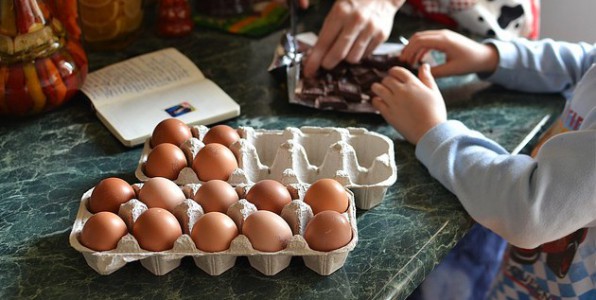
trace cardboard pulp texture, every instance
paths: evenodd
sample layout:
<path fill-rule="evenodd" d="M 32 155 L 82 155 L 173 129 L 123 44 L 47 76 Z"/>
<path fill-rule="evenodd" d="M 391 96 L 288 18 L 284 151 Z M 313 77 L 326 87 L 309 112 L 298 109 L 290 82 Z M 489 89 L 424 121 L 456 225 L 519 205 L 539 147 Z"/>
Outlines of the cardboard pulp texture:
<path fill-rule="evenodd" d="M 343 266 L 350 251 L 355 248 L 358 238 L 353 194 L 346 188 L 349 198 L 349 207 L 342 215 L 348 219 L 352 232 L 352 239 L 344 247 L 328 252 L 311 250 L 303 236 L 306 226 L 313 217 L 311 207 L 302 200 L 309 185 L 301 184 L 288 185 L 287 187 L 294 200 L 285 206 L 280 215 L 292 228 L 293 236 L 285 249 L 277 252 L 263 252 L 254 249 L 246 236 L 242 234 L 233 239 L 229 249 L 221 252 L 211 253 L 198 250 L 189 234 L 195 223 L 204 213 L 202 207 L 193 200 L 194 195 L 202 184 L 188 184 L 181 187 L 187 199 L 176 207 L 173 212 L 181 225 L 183 233 L 176 241 L 172 249 L 160 252 L 143 250 L 131 232 L 132 224 L 147 209 L 146 205 L 137 199 L 133 199 L 121 205 L 118 214 L 126 223 L 129 231 L 119 242 L 115 250 L 97 252 L 81 244 L 79 237 L 85 223 L 93 214 L 86 208 L 93 189 L 88 190 L 82 197 L 77 215 L 69 239 L 71 246 L 82 254 L 90 267 L 100 274 L 105 275 L 111 274 L 124 266 L 129 262 L 138 261 L 148 270 L 155 275 L 164 275 L 178 267 L 183 257 L 191 257 L 199 268 L 210 275 L 217 276 L 233 267 L 238 256 L 246 256 L 251 266 L 263 274 L 269 276 L 277 274 L 288 266 L 293 256 L 301 256 L 306 266 L 321 275 L 329 275 Z M 242 198 L 230 207 L 227 213 L 239 228 L 250 214 L 257 211 L 256 206 Z M 239 194 L 244 195 L 250 189 L 250 185 L 240 185 L 237 190 L 243 190 Z M 141 182 L 133 185 L 136 191 L 143 187 Z"/>
<path fill-rule="evenodd" d="M 322 178 L 332 178 L 351 190 L 355 196 L 356 207 L 360 209 L 369 209 L 381 203 L 388 188 L 397 181 L 397 170 L 394 154 L 394 143 L 384 135 L 359 128 L 313 127 L 289 127 L 283 130 L 273 130 L 255 129 L 251 127 L 240 127 L 236 130 L 242 138 L 230 146 L 238 161 L 239 167 L 233 172 L 228 181 L 231 185 L 252 184 L 265 179 L 273 179 L 287 185 L 300 183 L 311 184 Z M 180 146 L 187 158 L 188 164 L 174 181 L 179 185 L 201 182 L 191 167 L 193 159 L 204 145 L 202 139 L 208 131 L 208 126 L 192 126 L 193 137 Z M 135 174 L 137 178 L 143 182 L 149 179 L 144 170 L 144 165 L 151 150 L 150 139 L 146 140 Z"/>

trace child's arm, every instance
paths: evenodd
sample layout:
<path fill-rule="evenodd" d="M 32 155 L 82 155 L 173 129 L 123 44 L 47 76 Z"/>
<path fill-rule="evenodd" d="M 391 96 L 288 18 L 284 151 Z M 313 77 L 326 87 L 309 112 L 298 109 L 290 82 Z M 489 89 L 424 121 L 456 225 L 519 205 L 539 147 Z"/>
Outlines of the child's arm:
<path fill-rule="evenodd" d="M 458 197 L 468 213 L 477 221 L 503 237 L 516 246 L 524 248 L 533 248 L 539 245 L 562 237 L 583 227 L 596 225 L 596 151 L 596 107 L 587 115 L 578 131 L 557 135 L 545 143 L 535 159 L 525 155 L 511 155 L 501 146 L 477 132 L 469 129 L 457 121 L 446 121 L 446 110 L 439 91 L 426 65 L 420 69 L 418 78 L 403 68 L 392 68 L 383 82 L 374 84 L 372 89 L 378 96 L 373 99 L 373 104 L 387 121 L 409 141 L 416 144 L 416 156 L 428 169 L 431 174 Z"/>
<path fill-rule="evenodd" d="M 595 45 L 584 43 L 573 44 L 575 43 L 557 42 L 549 39 L 537 41 L 531 41 L 523 39 L 519 39 L 509 42 L 491 40 L 485 41 L 496 47 L 500 56 L 499 66 L 493 74 L 485 79 L 510 89 L 531 92 L 560 92 L 565 93 L 571 91 L 578 82 L 596 60 Z"/>
<path fill-rule="evenodd" d="M 416 147 L 416 157 L 428 168 L 429 172 L 447 188 L 456 195 L 466 210 L 476 221 L 500 235 L 514 245 L 523 248 L 534 248 L 541 244 L 555 240 L 581 228 L 596 225 L 596 159 L 596 108 L 585 119 L 581 130 L 555 136 L 545 143 L 535 159 L 525 155 L 511 155 L 499 145 L 480 134 L 467 128 L 459 121 L 447 121 L 436 126 L 424 135 Z"/>

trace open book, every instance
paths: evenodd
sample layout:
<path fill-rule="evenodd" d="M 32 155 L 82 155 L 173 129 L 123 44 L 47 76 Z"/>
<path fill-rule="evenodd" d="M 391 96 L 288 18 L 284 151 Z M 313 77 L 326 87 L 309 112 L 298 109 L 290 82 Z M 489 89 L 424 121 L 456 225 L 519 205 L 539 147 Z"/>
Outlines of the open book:
<path fill-rule="evenodd" d="M 133 146 L 143 143 L 158 123 L 164 119 L 175 117 L 190 125 L 207 125 L 235 117 L 240 114 L 240 106 L 212 81 L 206 78 L 193 62 L 173 47 L 138 56 L 106 67 L 89 74 L 81 90 L 89 97 L 98 117 L 111 132 L 126 146 Z"/>

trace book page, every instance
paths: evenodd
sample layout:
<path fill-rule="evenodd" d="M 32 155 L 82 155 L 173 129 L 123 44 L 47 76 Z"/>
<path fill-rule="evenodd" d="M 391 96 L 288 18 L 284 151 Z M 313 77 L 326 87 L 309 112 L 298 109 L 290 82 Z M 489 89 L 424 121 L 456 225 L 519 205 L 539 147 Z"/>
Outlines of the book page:
<path fill-rule="evenodd" d="M 163 89 L 168 89 L 189 83 L 193 81 L 197 82 L 205 78 L 193 62 L 175 48 L 168 48 L 162 50 L 134 57 L 125 61 L 111 65 L 91 73 L 87 77 L 81 90 L 88 96 L 96 108 L 116 102 L 125 101 L 134 98 L 140 98 Z"/>
<path fill-rule="evenodd" d="M 206 125 L 239 116 L 241 107 L 211 80 L 205 79 L 198 83 L 185 85 L 174 89 L 168 89 L 148 94 L 140 101 L 129 101 L 123 102 L 118 105 L 111 105 L 98 108 L 97 113 L 100 118 L 118 139 L 127 146 L 133 146 L 143 143 L 150 135 L 152 131 L 159 122 L 167 118 L 175 117 L 189 125 Z"/>

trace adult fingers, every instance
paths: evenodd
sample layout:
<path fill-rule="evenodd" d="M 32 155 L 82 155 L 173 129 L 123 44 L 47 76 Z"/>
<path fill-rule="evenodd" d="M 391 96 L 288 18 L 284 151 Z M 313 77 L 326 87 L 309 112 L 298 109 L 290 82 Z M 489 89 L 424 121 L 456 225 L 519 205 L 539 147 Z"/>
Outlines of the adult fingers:
<path fill-rule="evenodd" d="M 372 54 L 377 47 L 387 39 L 386 35 L 382 33 L 378 33 L 371 39 L 369 43 L 367 48 L 362 56 L 366 57 Z"/>
<path fill-rule="evenodd" d="M 341 61 L 346 58 L 350 50 L 353 46 L 355 41 L 358 37 L 364 25 L 362 24 L 363 20 L 359 20 L 362 18 L 354 18 L 349 23 L 345 24 L 338 36 L 336 38 L 333 44 L 327 53 L 324 57 L 321 63 L 322 66 L 327 69 L 331 69 L 337 65 Z"/>
<path fill-rule="evenodd" d="M 374 35 L 375 29 L 374 25 L 370 24 L 365 26 L 363 30 L 359 33 L 358 37 L 353 44 L 349 52 L 346 57 L 346 60 L 351 63 L 358 63 L 365 54 Z"/>
<path fill-rule="evenodd" d="M 342 26 L 341 20 L 334 18 L 329 15 L 325 20 L 323 25 L 320 31 L 320 35 L 317 41 L 314 46 L 311 50 L 305 62 L 304 70 L 304 74 L 306 77 L 310 77 L 314 76 L 316 72 L 319 68 L 324 57 L 334 42 L 341 30 Z"/>
<path fill-rule="evenodd" d="M 308 7 L 309 3 L 309 0 L 298 0 L 299 6 L 300 7 L 303 9 L 309 8 Z M 292 1 L 297 1 L 295 0 L 289 0 Z"/>

